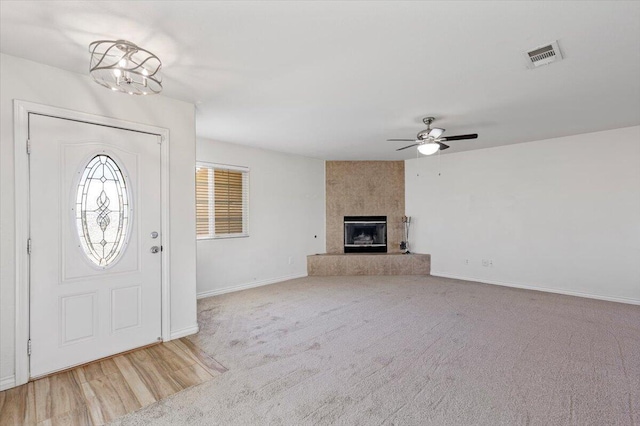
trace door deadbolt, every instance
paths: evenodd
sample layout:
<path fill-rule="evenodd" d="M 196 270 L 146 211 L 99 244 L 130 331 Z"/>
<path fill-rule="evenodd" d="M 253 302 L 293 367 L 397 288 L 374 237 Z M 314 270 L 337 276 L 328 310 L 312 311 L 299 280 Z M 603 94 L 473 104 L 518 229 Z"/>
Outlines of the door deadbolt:
<path fill-rule="evenodd" d="M 152 232 L 151 233 L 151 237 L 152 239 L 156 239 L 158 236 L 159 235 L 158 232 L 154 231 Z"/>
<path fill-rule="evenodd" d="M 153 253 L 158 253 L 160 251 L 160 247 L 156 246 L 152 246 L 150 250 L 152 254 Z"/>

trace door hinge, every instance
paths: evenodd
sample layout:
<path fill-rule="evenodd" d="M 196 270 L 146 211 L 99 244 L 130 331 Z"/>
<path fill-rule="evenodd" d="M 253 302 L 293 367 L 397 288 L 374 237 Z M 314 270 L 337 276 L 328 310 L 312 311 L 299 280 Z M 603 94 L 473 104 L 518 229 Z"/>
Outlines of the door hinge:
<path fill-rule="evenodd" d="M 30 356 L 32 352 L 32 346 L 31 339 L 28 340 L 27 349 L 27 354 Z"/>
<path fill-rule="evenodd" d="M 26 151 L 29 156 L 31 152 L 31 143 L 30 139 L 27 139 L 26 144 Z"/>
<path fill-rule="evenodd" d="M 32 239 L 28 238 L 27 243 L 27 254 L 30 255 L 31 253 L 31 240 Z"/>

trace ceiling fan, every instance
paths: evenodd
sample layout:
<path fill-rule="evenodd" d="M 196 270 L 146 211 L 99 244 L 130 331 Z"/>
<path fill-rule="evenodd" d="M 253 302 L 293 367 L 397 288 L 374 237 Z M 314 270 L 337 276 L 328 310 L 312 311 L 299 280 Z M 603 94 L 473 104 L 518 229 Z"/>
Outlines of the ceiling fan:
<path fill-rule="evenodd" d="M 389 139 L 386 141 L 410 141 L 415 143 L 398 149 L 395 151 L 399 151 L 416 146 L 420 153 L 426 155 L 431 155 L 435 153 L 439 150 L 443 150 L 449 148 L 449 145 L 442 142 L 447 141 L 452 141 L 470 139 L 476 139 L 479 134 L 469 134 L 443 137 L 442 135 L 446 129 L 436 128 L 431 128 L 431 124 L 436 119 L 433 117 L 424 117 L 423 122 L 427 125 L 427 129 L 421 131 L 417 134 L 416 139 Z"/>

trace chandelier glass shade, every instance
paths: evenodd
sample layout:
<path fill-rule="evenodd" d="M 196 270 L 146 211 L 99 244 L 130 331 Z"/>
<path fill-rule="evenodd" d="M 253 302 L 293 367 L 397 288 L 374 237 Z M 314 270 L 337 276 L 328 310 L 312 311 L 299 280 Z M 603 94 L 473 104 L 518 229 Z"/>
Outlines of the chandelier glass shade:
<path fill-rule="evenodd" d="M 417 148 L 420 153 L 424 155 L 430 155 L 434 154 L 440 149 L 440 145 L 434 142 L 428 142 L 418 146 Z"/>
<path fill-rule="evenodd" d="M 127 93 L 133 95 L 144 95 L 160 93 L 162 89 L 161 62 L 157 56 L 145 49 L 141 48 L 130 42 L 123 40 L 110 41 L 106 40 L 101 40 L 90 43 L 89 48 L 91 54 L 90 69 L 90 74 L 97 83 L 112 90 Z"/>

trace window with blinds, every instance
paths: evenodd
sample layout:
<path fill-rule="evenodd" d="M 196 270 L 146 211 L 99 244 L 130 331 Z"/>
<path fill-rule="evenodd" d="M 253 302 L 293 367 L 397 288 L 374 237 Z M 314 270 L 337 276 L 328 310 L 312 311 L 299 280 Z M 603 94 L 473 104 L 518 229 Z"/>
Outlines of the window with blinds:
<path fill-rule="evenodd" d="M 219 238 L 248 236 L 248 187 L 249 169 L 242 167 L 203 163 L 198 163 L 196 169 L 196 226 L 198 238 Z"/>

